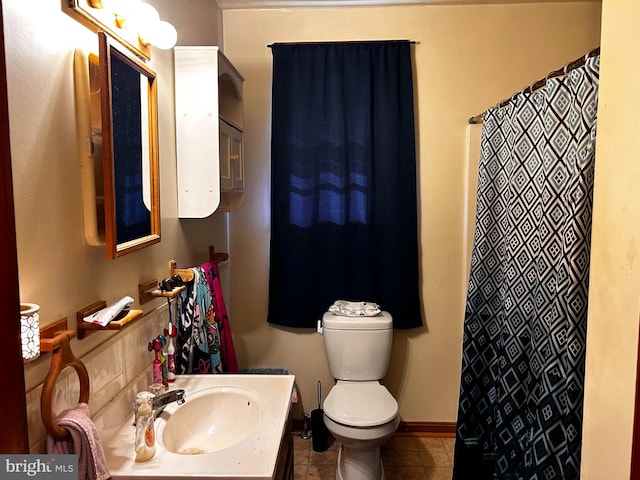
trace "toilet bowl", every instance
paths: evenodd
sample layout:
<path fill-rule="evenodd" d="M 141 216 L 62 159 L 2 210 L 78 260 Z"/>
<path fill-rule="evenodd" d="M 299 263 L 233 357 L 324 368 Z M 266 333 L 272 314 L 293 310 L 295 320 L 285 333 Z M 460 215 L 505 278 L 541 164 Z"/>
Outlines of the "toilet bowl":
<path fill-rule="evenodd" d="M 377 480 L 385 478 L 380 453 L 380 446 L 393 435 L 399 425 L 398 406 L 396 401 L 386 388 L 376 381 L 360 382 L 338 381 L 328 394 L 324 402 L 324 420 L 328 430 L 340 444 L 336 475 L 337 480 Z"/>
<path fill-rule="evenodd" d="M 324 422 L 327 428 L 340 445 L 336 474 L 336 480 L 381 480 L 385 478 L 380 453 L 380 446 L 393 435 L 399 423 L 397 402 L 386 388 L 378 382 L 386 373 L 391 352 L 392 338 L 392 317 L 388 312 L 380 311 L 375 315 L 353 316 L 336 315 L 330 311 L 324 314 L 320 331 L 323 335 L 325 348 L 330 371 L 336 382 L 323 402 Z"/>

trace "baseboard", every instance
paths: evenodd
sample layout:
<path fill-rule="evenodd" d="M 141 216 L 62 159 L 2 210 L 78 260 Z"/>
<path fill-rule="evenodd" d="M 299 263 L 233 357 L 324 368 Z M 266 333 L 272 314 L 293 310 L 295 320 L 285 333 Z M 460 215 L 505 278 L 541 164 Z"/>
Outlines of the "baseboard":
<path fill-rule="evenodd" d="M 455 437 L 456 424 L 448 422 L 403 422 L 401 421 L 395 435 L 398 436 L 435 437 Z M 300 434 L 303 429 L 303 420 L 293 420 L 292 431 L 293 434 Z"/>
<path fill-rule="evenodd" d="M 455 437 L 456 425 L 455 423 L 447 422 L 403 422 L 401 421 L 395 435 L 398 436 L 420 436 Z"/>

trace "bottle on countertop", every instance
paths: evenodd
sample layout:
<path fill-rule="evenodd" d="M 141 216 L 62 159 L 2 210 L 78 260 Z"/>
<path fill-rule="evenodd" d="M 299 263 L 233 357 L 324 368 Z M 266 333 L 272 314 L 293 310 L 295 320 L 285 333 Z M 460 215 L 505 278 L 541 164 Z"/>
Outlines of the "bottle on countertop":
<path fill-rule="evenodd" d="M 152 363 L 152 367 L 153 383 L 163 383 L 162 364 L 159 358 L 159 354 L 162 348 L 162 343 L 158 337 L 149 342 L 148 347 L 148 351 L 151 352 L 151 351 L 155 352 L 155 357 Z"/>
<path fill-rule="evenodd" d="M 164 330 L 165 337 L 168 339 L 167 354 L 167 382 L 174 382 L 176 377 L 175 372 L 175 348 L 173 338 L 176 334 L 176 330 L 170 321 L 167 329 Z"/>
<path fill-rule="evenodd" d="M 155 340 L 160 342 L 160 349 L 158 353 L 161 366 L 161 381 L 164 386 L 168 386 L 167 376 L 168 372 L 167 365 L 167 358 L 166 349 L 167 341 L 165 335 L 159 335 Z"/>
<path fill-rule="evenodd" d="M 155 453 L 155 434 L 153 410 L 152 399 L 156 396 L 149 392 L 140 392 L 137 396 L 135 402 L 135 462 L 143 462 L 152 458 Z"/>

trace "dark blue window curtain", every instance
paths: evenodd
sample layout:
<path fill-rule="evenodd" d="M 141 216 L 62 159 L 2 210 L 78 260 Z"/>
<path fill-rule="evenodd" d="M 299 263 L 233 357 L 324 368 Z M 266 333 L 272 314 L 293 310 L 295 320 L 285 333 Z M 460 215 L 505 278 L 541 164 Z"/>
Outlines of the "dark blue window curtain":
<path fill-rule="evenodd" d="M 409 40 L 272 45 L 273 63 L 271 174 L 271 232 L 268 323 L 293 327 L 315 327 L 317 321 L 335 300 L 367 301 L 377 303 L 392 314 L 395 328 L 414 328 L 422 325 L 419 294 L 416 169 L 411 48 Z"/>

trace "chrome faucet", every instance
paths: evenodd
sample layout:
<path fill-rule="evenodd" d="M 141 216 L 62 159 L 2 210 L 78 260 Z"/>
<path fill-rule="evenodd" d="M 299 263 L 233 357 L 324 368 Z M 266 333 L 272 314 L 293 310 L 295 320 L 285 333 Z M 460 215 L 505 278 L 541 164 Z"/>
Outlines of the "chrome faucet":
<path fill-rule="evenodd" d="M 175 402 L 179 405 L 185 403 L 186 399 L 185 389 L 175 389 L 167 392 L 156 396 L 152 399 L 152 406 L 154 413 L 154 417 L 156 417 L 164 410 L 165 406 L 170 403 Z"/>

